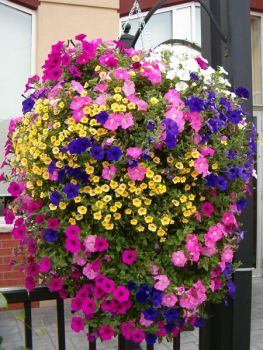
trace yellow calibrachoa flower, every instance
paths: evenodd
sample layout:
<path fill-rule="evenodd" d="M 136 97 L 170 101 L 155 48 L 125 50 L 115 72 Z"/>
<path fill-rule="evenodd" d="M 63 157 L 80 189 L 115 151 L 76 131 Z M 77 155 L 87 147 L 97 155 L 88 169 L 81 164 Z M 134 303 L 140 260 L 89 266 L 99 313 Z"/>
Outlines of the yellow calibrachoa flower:
<path fill-rule="evenodd" d="M 147 211 L 147 209 L 143 207 L 142 207 L 138 209 L 138 214 L 141 216 L 146 215 Z"/>
<path fill-rule="evenodd" d="M 134 198 L 132 202 L 134 206 L 139 207 L 140 207 L 142 203 L 140 199 L 139 198 L 135 198 L 135 200 Z"/>
<path fill-rule="evenodd" d="M 87 207 L 86 207 L 82 205 L 82 206 L 77 207 L 77 210 L 79 214 L 83 215 L 87 213 Z"/>
<path fill-rule="evenodd" d="M 149 231 L 155 232 L 157 230 L 157 226 L 153 223 L 150 223 L 148 226 Z"/>

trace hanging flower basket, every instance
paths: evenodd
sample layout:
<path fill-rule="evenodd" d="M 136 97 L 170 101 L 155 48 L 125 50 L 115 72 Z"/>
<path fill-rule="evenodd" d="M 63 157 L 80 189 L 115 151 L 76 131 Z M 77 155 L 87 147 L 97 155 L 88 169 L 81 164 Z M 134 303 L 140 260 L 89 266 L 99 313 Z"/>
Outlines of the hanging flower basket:
<path fill-rule="evenodd" d="M 233 257 L 242 236 L 236 218 L 244 208 L 253 170 L 253 156 L 256 148 L 254 128 L 246 121 L 246 113 L 239 104 L 249 96 L 246 89 L 238 88 L 235 93 L 229 90 L 230 86 L 223 68 L 213 69 L 201 58 L 177 57 L 170 47 L 157 52 L 126 49 L 119 42 L 87 41 L 84 35 L 78 35 L 76 44 L 67 45 L 60 41 L 54 45 L 43 67 L 44 73 L 41 81 L 38 75 L 30 78 L 26 87 L 27 97 L 23 103 L 23 116 L 11 121 L 7 145 L 8 161 L 13 169 L 8 191 L 16 199 L 6 212 L 6 223 L 14 223 L 13 237 L 20 240 L 19 253 L 23 259 L 21 267 L 26 272 L 26 287 L 30 291 L 40 282 L 51 290 L 59 292 L 62 298 L 71 297 L 72 320 L 71 327 L 75 332 L 86 331 L 90 340 L 97 338 L 106 341 L 121 333 L 125 339 L 140 343 L 144 340 L 149 344 L 155 343 L 158 338 L 175 336 L 189 325 L 200 327 L 203 321 L 205 301 L 220 302 L 229 294 L 233 298 L 234 286 L 230 278 L 234 268 Z M 88 325 L 93 329 L 89 334 Z"/>

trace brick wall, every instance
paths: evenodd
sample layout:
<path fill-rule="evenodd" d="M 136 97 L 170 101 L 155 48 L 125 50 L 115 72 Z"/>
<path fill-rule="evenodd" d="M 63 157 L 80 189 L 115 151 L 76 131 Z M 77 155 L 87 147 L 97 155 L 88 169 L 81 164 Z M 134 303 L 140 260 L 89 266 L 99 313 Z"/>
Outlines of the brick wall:
<path fill-rule="evenodd" d="M 11 235 L 11 233 L 0 233 L 0 287 L 23 286 L 25 281 L 24 275 L 20 272 L 19 272 L 17 267 L 11 266 L 11 261 L 13 254 L 14 248 L 18 245 L 18 241 L 14 240 Z"/>

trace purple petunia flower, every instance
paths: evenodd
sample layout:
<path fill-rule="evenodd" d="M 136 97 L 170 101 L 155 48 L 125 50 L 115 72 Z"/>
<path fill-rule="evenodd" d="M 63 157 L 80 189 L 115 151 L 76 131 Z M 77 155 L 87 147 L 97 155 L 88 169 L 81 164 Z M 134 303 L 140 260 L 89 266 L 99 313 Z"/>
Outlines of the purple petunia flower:
<path fill-rule="evenodd" d="M 70 199 L 78 196 L 79 191 L 79 187 L 78 186 L 71 183 L 68 183 L 64 186 L 63 191 L 66 195 L 67 198 Z"/>
<path fill-rule="evenodd" d="M 235 124 L 237 124 L 242 120 L 242 116 L 240 111 L 238 110 L 232 110 L 227 113 L 227 116 L 229 120 L 230 121 Z"/>
<path fill-rule="evenodd" d="M 44 233 L 44 238 L 47 242 L 51 243 L 56 242 L 59 238 L 58 232 L 52 229 L 47 229 Z"/>
<path fill-rule="evenodd" d="M 153 321 L 157 318 L 158 314 L 158 312 L 152 307 L 148 307 L 150 308 L 145 309 L 143 312 L 144 317 L 146 320 Z"/>
<path fill-rule="evenodd" d="M 34 106 L 35 102 L 33 98 L 30 96 L 29 98 L 25 99 L 22 103 L 22 110 L 23 114 L 24 114 L 31 111 Z"/>
<path fill-rule="evenodd" d="M 103 111 L 102 111 L 96 115 L 95 118 L 97 121 L 98 122 L 102 124 L 104 124 L 107 120 L 109 116 L 107 112 Z"/>
<path fill-rule="evenodd" d="M 246 88 L 242 87 L 238 87 L 235 91 L 235 92 L 238 97 L 248 99 L 250 94 L 249 95 L 249 91 Z"/>
<path fill-rule="evenodd" d="M 108 161 L 117 161 L 121 158 L 122 154 L 122 153 L 119 147 L 115 146 L 113 146 L 108 149 L 107 149 L 106 153 L 106 157 Z"/>
<path fill-rule="evenodd" d="M 57 191 L 55 191 L 51 193 L 50 197 L 50 201 L 53 205 L 58 206 L 60 201 L 61 197 L 60 193 Z"/>
<path fill-rule="evenodd" d="M 103 160 L 104 158 L 104 150 L 100 147 L 98 145 L 94 145 L 94 147 L 93 145 L 90 151 L 91 156 L 96 160 Z"/>

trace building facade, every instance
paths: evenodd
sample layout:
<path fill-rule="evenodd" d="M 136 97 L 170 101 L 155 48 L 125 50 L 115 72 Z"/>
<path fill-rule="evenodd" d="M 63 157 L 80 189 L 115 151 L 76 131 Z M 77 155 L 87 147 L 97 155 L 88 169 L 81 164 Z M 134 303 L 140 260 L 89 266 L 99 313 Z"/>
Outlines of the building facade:
<path fill-rule="evenodd" d="M 263 0 L 251 0 L 251 38 L 252 60 L 253 103 L 253 114 L 257 128 L 259 140 L 257 154 L 257 186 L 255 186 L 255 214 L 253 220 L 257 221 L 257 229 L 254 235 L 253 259 L 254 275 L 263 275 L 263 219 L 262 215 L 263 205 L 263 148 L 262 144 L 263 140 L 263 62 Z M 200 4 L 196 1 L 167 0 L 162 8 L 155 13 L 147 24 L 136 45 L 137 48 L 146 48 L 155 47 L 169 39 L 177 39 L 186 40 L 194 43 L 201 47 L 201 17 Z M 130 12 L 133 4 L 133 0 L 120 0 L 120 12 L 122 25 L 128 21 L 131 25 L 131 29 L 130 34 L 134 35 L 142 18 L 157 2 L 156 0 L 138 0 L 142 14 L 131 15 Z M 188 48 L 178 46 L 178 53 L 182 50 L 190 52 Z"/>
<path fill-rule="evenodd" d="M 85 33 L 89 39 L 101 38 L 106 39 L 117 39 L 119 28 L 119 0 L 16 0 L 12 1 L 6 0 L 0 0 L 0 40 L 1 44 L 0 67 L 0 165 L 4 156 L 4 149 L 9 121 L 13 117 L 19 116 L 21 112 L 22 93 L 28 77 L 37 73 L 41 73 L 41 67 L 49 51 L 51 45 L 59 40 L 66 40 L 74 38 L 76 34 Z M 11 239 L 10 233 L 12 227 L 4 224 L 3 216 L 3 208 L 8 194 L 6 187 L 0 182 L 0 287 L 16 285 L 23 285 L 23 276 L 10 265 L 10 259 L 13 249 L 17 243 Z"/>

